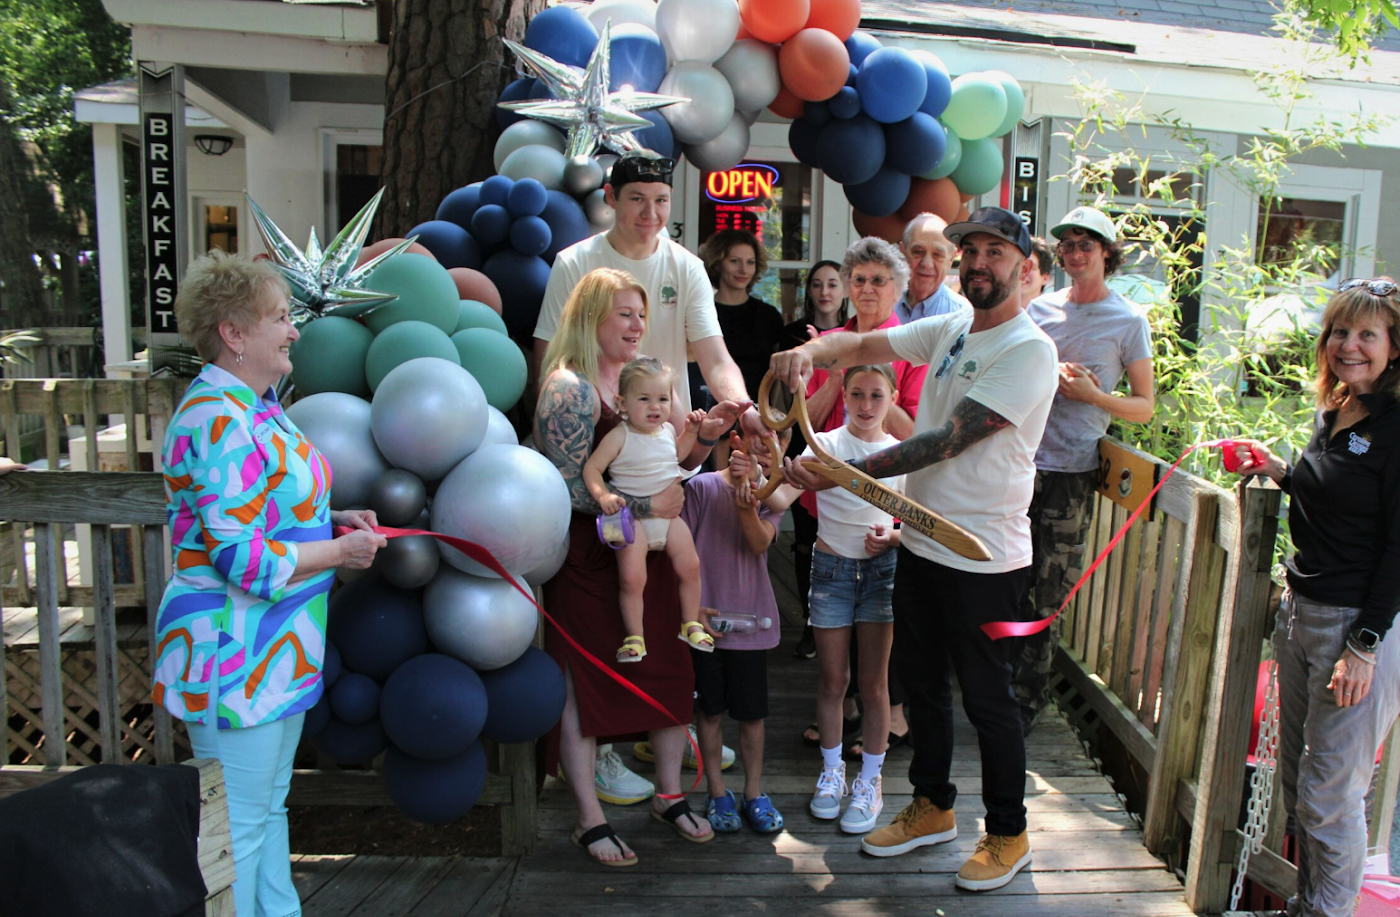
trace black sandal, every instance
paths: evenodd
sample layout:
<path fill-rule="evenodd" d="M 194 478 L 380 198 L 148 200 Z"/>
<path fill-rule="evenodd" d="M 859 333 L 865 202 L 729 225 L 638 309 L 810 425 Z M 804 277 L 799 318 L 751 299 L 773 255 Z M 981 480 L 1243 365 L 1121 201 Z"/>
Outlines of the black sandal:
<path fill-rule="evenodd" d="M 585 851 L 591 859 L 603 866 L 614 867 L 627 867 L 634 866 L 640 861 L 635 853 L 620 860 L 604 860 L 594 856 L 588 850 L 592 843 L 606 839 L 611 841 L 620 853 L 624 853 L 625 849 L 611 825 L 606 822 L 581 833 L 576 829 L 571 835 L 571 842 Z"/>
<path fill-rule="evenodd" d="M 847 760 L 860 760 L 863 752 L 863 736 L 846 745 L 843 749 L 843 757 Z M 902 745 L 908 744 L 910 734 L 907 730 L 904 734 L 889 733 L 886 753 Z"/>
<path fill-rule="evenodd" d="M 677 823 L 682 818 L 689 818 L 694 827 L 699 827 L 701 823 L 695 816 L 685 799 L 680 799 L 669 807 L 663 812 L 658 812 L 653 808 L 651 812 L 651 818 L 669 825 L 683 838 L 694 843 L 705 843 L 711 841 L 715 836 L 713 830 L 709 833 L 702 836 L 697 836 L 688 832 Z"/>
<path fill-rule="evenodd" d="M 860 731 L 863 720 L 863 715 L 858 713 L 855 718 L 845 718 L 843 715 L 842 736 L 843 742 Z M 803 733 L 802 738 L 803 744 L 809 747 L 820 748 L 819 727 L 818 722 L 812 722 Z M 807 732 L 818 733 L 817 737 L 808 736 Z"/>

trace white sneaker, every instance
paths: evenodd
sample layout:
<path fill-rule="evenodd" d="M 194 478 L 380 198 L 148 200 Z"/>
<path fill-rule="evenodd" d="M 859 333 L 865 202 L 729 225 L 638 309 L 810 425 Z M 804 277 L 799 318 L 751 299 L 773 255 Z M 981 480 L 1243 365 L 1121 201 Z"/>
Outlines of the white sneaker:
<path fill-rule="evenodd" d="M 882 777 L 878 775 L 870 782 L 865 781 L 862 776 L 857 776 L 851 786 L 852 801 L 840 818 L 840 828 L 844 833 L 861 834 L 872 830 L 883 808 L 882 789 Z"/>
<path fill-rule="evenodd" d="M 627 768 L 611 745 L 599 746 L 595 764 L 595 787 L 598 798 L 606 802 L 622 805 L 638 803 L 650 798 L 655 792 L 654 784 Z"/>
<path fill-rule="evenodd" d="M 633 749 L 633 755 L 636 760 L 650 763 L 655 761 L 655 754 L 650 741 L 641 741 L 634 744 Z M 721 770 L 727 770 L 733 766 L 736 760 L 736 752 L 725 744 L 722 748 L 721 761 Z M 682 763 L 685 768 L 697 769 L 697 762 L 692 745 L 687 741 L 684 747 Z M 694 725 L 689 725 L 688 730 L 691 739 L 698 743 Z"/>
<path fill-rule="evenodd" d="M 845 765 L 843 761 L 836 769 L 828 769 L 824 767 L 817 781 L 817 788 L 809 805 L 809 811 L 816 818 L 830 820 L 837 818 L 841 812 L 841 799 L 849 792 L 845 779 Z"/>

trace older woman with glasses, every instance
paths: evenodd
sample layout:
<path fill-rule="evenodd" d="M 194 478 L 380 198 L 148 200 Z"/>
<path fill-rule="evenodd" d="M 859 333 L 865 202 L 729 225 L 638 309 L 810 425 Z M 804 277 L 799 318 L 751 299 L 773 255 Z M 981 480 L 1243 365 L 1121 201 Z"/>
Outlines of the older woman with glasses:
<path fill-rule="evenodd" d="M 1298 846 L 1298 891 L 1288 902 L 1288 915 L 1334 917 L 1352 914 L 1360 892 L 1367 849 L 1364 800 L 1370 784 L 1375 753 L 1400 710 L 1400 638 L 1387 636 L 1400 606 L 1400 365 L 1400 294 L 1391 278 L 1346 281 L 1327 303 L 1316 348 L 1316 410 L 1312 438 L 1293 466 L 1256 441 L 1242 439 L 1236 447 L 1242 475 L 1267 475 L 1290 494 L 1289 521 L 1296 552 L 1287 563 L 1287 584 L 1274 636 L 1279 689 L 1280 766 L 1286 812 L 1295 817 Z"/>

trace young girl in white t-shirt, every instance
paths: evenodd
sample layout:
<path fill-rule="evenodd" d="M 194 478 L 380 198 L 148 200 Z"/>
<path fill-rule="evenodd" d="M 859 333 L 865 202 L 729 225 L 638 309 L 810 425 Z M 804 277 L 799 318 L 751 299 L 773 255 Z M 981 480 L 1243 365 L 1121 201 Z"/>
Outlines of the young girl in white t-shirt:
<path fill-rule="evenodd" d="M 843 488 L 818 491 L 818 535 L 813 556 L 809 605 L 821 674 L 817 710 L 823 766 L 809 809 L 815 818 L 839 819 L 842 831 L 862 834 L 873 828 L 882 808 L 881 774 L 889 731 L 888 668 L 893 631 L 892 592 L 899 535 L 891 516 Z M 882 429 L 885 417 L 898 395 L 892 367 L 884 364 L 855 366 L 845 371 L 842 388 L 847 425 L 835 431 L 816 433 L 817 441 L 828 454 L 847 462 L 858 461 L 900 442 Z M 864 702 L 866 725 L 861 771 L 847 790 L 842 752 L 842 703 L 850 679 L 849 648 L 853 626 L 859 626 L 859 689 Z M 802 491 L 784 483 L 766 502 L 775 509 L 786 508 Z M 895 490 L 903 490 L 904 476 L 883 479 L 882 483 Z M 853 799 L 843 815 L 840 801 L 849 792 Z M 810 446 L 802 456 L 815 456 Z"/>

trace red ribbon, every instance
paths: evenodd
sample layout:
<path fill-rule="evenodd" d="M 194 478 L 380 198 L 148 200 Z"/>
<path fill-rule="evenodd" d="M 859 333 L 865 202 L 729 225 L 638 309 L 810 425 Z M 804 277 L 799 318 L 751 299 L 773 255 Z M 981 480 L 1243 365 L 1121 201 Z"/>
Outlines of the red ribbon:
<path fill-rule="evenodd" d="M 1224 439 L 1198 443 L 1191 446 L 1176 459 L 1143 501 L 1132 513 L 1071 588 L 1058 610 L 1051 617 L 1029 622 L 1017 622 L 1003 621 L 985 623 L 979 626 L 990 639 L 997 640 L 1009 637 L 1033 635 L 1047 629 L 1064 611 L 1081 588 L 1120 542 L 1146 509 L 1150 507 L 1155 496 L 1188 456 L 1198 448 L 1221 447 L 1227 470 L 1234 471 L 1239 465 L 1239 459 L 1233 448 L 1238 444 L 1233 440 Z M 1261 457 L 1257 451 L 1251 448 L 1251 457 L 1257 464 Z"/>
<path fill-rule="evenodd" d="M 373 526 L 372 531 L 387 538 L 414 536 L 430 536 L 459 551 L 491 570 L 510 584 L 534 606 L 568 644 L 599 670 L 635 696 L 665 716 L 678 726 L 687 726 L 652 696 L 609 667 L 580 645 L 533 597 L 500 563 L 489 550 L 478 544 L 453 536 L 426 530 Z M 703 762 L 696 740 L 686 731 L 697 762 L 697 775 L 694 783 L 688 792 L 695 792 L 703 778 Z M 335 526 L 334 535 L 339 537 L 357 530 L 347 526 Z M 656 793 L 657 797 L 663 799 L 683 799 L 686 794 L 668 794 Z"/>

